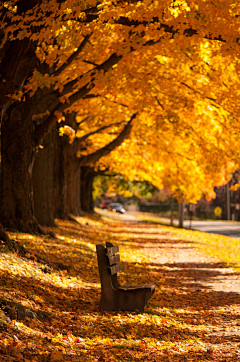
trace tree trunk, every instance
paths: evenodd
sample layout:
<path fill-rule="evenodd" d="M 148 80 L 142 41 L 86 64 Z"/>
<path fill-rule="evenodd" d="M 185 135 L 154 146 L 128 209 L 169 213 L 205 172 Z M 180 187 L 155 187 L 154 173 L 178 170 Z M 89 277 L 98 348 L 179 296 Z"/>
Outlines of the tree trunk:
<path fill-rule="evenodd" d="M 58 137 L 56 148 L 56 154 L 54 168 L 54 204 L 55 202 L 54 211 L 54 217 L 62 219 L 68 219 L 69 214 L 80 215 L 81 211 L 80 198 L 80 173 L 79 162 L 77 156 L 78 146 L 78 142 L 75 141 L 70 145 L 68 136 L 64 135 L 63 137 Z M 75 128 L 75 118 L 76 114 L 72 113 L 67 115 L 65 123 Z"/>
<path fill-rule="evenodd" d="M 67 165 L 67 206 L 68 214 L 72 214 L 76 216 L 77 216 L 81 214 L 80 193 L 80 172 L 78 164 L 76 166 L 76 163 L 72 162 Z"/>
<path fill-rule="evenodd" d="M 183 228 L 184 222 L 184 212 L 185 206 L 185 202 L 184 200 L 181 202 L 179 202 L 179 228 Z"/>
<path fill-rule="evenodd" d="M 82 166 L 81 169 L 81 199 L 80 197 L 81 203 L 81 210 L 90 213 L 94 212 L 93 211 L 94 205 L 92 196 L 92 192 L 93 188 L 92 189 L 94 177 L 98 174 L 94 171 L 94 169 L 89 166 Z"/>
<path fill-rule="evenodd" d="M 55 161 L 54 166 L 54 189 L 53 191 L 54 205 L 53 209 L 55 218 L 63 219 L 67 219 L 67 211 L 66 207 L 67 199 L 67 180 L 65 172 L 65 166 L 66 162 L 61 143 L 62 139 L 58 139 L 57 142 L 57 149 L 55 149 L 56 153 Z"/>
<path fill-rule="evenodd" d="M 68 218 L 69 213 L 77 216 L 82 213 L 80 211 L 93 212 L 92 185 L 94 177 L 100 172 L 96 173 L 93 168 L 89 167 L 88 165 L 96 162 L 103 156 L 109 154 L 112 150 L 120 145 L 129 135 L 133 124 L 132 122 L 135 118 L 137 114 L 133 114 L 129 122 L 125 126 L 116 139 L 111 142 L 104 147 L 86 156 L 78 157 L 78 153 L 80 150 L 80 140 L 76 139 L 70 145 L 68 137 L 64 135 L 60 140 L 59 151 L 58 163 L 55 167 L 55 184 L 58 185 L 55 194 L 56 205 L 55 210 L 55 217 L 60 218 Z M 76 121 L 76 113 L 66 114 L 66 119 L 65 123 L 77 131 L 78 125 Z"/>
<path fill-rule="evenodd" d="M 54 204 L 55 202 L 54 211 L 54 217 L 61 219 L 68 219 L 69 214 L 80 215 L 81 211 L 80 198 L 80 173 L 78 164 L 70 156 L 70 154 L 75 151 L 73 145 L 65 144 L 69 142 L 65 139 L 60 139 L 60 146 L 58 150 L 58 154 L 57 161 L 55 165 L 54 180 Z M 77 155 L 74 153 L 75 159 Z"/>
<path fill-rule="evenodd" d="M 28 77 L 31 75 L 36 66 L 40 64 L 39 60 L 36 54 L 37 42 L 33 41 L 27 37 L 20 40 L 12 40 L 8 39 L 6 43 L 0 48 L 0 73 L 2 78 L 0 84 L 0 109 L 2 109 L 2 117 L 10 105 L 14 102 L 9 95 L 22 90 Z M 39 0 L 20 0 L 17 5 L 17 15 L 25 16 L 25 13 L 39 4 Z M 6 17 L 1 13 L 1 21 L 4 19 L 9 25 L 13 20 L 13 27 L 14 25 L 14 19 Z M 15 36 L 19 30 L 16 29 Z M 3 38 L 2 32 L 0 35 Z"/>
<path fill-rule="evenodd" d="M 226 220 L 231 220 L 230 204 L 230 197 L 229 184 L 228 182 L 225 186 L 225 191 L 226 199 L 225 204 L 226 202 Z"/>
<path fill-rule="evenodd" d="M 54 158 L 54 139 L 56 130 L 54 128 L 45 138 L 43 142 L 43 148 L 40 148 L 39 152 L 36 157 L 34 164 L 33 171 L 33 184 L 34 206 L 35 215 L 38 221 L 41 225 L 54 227 L 56 225 L 54 220 L 53 207 L 53 186 L 54 188 L 53 180 Z"/>
<path fill-rule="evenodd" d="M 33 139 L 33 127 L 31 110 L 33 107 L 29 108 L 27 103 L 23 102 L 9 108 L 5 115 L 1 130 L 2 173 L 1 178 L 1 195 L 0 220 L 4 227 L 10 230 L 18 230 L 23 232 L 36 233 L 43 232 L 43 230 L 39 225 L 34 215 L 33 200 L 32 171 L 36 150 Z"/>
<path fill-rule="evenodd" d="M 3 76 L 4 82 L 0 81 L 0 108 L 2 108 L 2 116 L 14 101 L 9 97 L 9 94 L 13 94 L 17 91 L 22 90 L 26 80 L 32 72 L 37 65 L 39 61 L 35 53 L 36 49 L 36 44 L 26 38 L 22 40 L 16 40 L 11 42 L 7 42 L 3 49 L 1 49 L 1 54 L 3 57 L 0 64 L 0 72 Z"/>

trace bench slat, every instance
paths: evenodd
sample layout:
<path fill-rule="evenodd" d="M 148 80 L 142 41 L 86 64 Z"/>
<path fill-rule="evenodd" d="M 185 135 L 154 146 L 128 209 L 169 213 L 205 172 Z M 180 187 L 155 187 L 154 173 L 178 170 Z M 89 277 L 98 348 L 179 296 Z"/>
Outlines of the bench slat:
<path fill-rule="evenodd" d="M 109 267 L 111 275 L 115 274 L 121 270 L 121 264 L 120 263 Z"/>
<path fill-rule="evenodd" d="M 107 248 L 107 254 L 108 256 L 112 256 L 117 253 L 119 253 L 119 247 L 117 244 L 116 246 L 110 247 Z"/>
<path fill-rule="evenodd" d="M 119 262 L 120 262 L 120 255 L 118 254 L 111 256 L 108 257 L 109 261 L 109 264 L 110 266 Z"/>

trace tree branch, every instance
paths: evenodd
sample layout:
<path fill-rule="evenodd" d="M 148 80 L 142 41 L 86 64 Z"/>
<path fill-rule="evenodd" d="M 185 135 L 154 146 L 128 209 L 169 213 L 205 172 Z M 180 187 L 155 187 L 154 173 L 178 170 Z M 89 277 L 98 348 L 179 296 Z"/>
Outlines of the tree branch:
<path fill-rule="evenodd" d="M 79 141 L 82 142 L 86 140 L 86 139 L 92 135 L 99 133 L 108 128 L 115 126 L 117 126 L 123 123 L 125 121 L 120 121 L 122 122 L 118 122 L 113 124 L 103 126 L 94 131 L 90 132 L 82 137 L 78 138 Z"/>
<path fill-rule="evenodd" d="M 76 51 L 67 59 L 67 61 L 54 72 L 53 75 L 56 76 L 60 75 L 77 57 L 81 52 L 90 38 L 92 34 L 93 33 L 86 35 Z"/>
<path fill-rule="evenodd" d="M 86 63 L 94 66 L 96 67 L 100 66 L 98 64 L 87 60 L 81 60 Z"/>
<path fill-rule="evenodd" d="M 76 92 L 71 95 L 68 99 L 68 102 L 62 103 L 58 101 L 57 105 L 53 108 L 49 116 L 40 124 L 36 125 L 35 132 L 35 144 L 38 145 L 42 142 L 43 139 L 46 135 L 52 128 L 56 122 L 57 118 L 55 114 L 57 112 L 62 113 L 73 104 L 80 99 L 84 98 L 94 87 L 95 85 L 94 83 L 96 74 L 96 70 L 92 70 L 92 79 Z M 97 70 L 103 70 L 105 74 L 109 70 L 122 59 L 122 55 L 118 55 L 114 53 L 104 62 L 99 66 Z M 68 92 L 72 91 L 70 88 Z"/>
<path fill-rule="evenodd" d="M 159 106 L 164 110 L 164 108 L 162 104 L 160 102 L 157 96 L 156 95 L 156 99 Z"/>
<path fill-rule="evenodd" d="M 53 110 L 48 118 L 35 128 L 35 136 L 36 144 L 40 144 L 45 135 L 46 135 L 56 122 L 55 111 L 62 112 L 66 109 L 70 107 L 72 104 L 86 96 L 94 87 L 95 78 L 98 72 L 102 70 L 105 74 L 109 70 L 122 59 L 123 55 L 115 53 L 113 53 L 106 61 L 96 67 L 85 74 L 86 75 L 90 76 L 91 80 L 82 87 L 68 98 L 68 103 L 59 103 Z M 147 25 L 150 23 L 159 23 L 159 18 L 155 17 L 151 22 L 142 22 L 129 20 L 128 18 L 121 17 L 114 23 L 130 26 Z M 71 81 L 65 85 L 62 94 L 63 96 L 69 93 L 74 92 L 74 86 L 85 76 L 81 74 L 81 76 Z M 158 28 L 158 30 L 163 29 L 165 33 L 172 34 L 172 39 L 176 34 L 180 33 L 180 29 L 174 29 L 174 27 L 161 23 Z M 197 30 L 193 29 L 190 27 L 183 30 L 183 35 L 187 36 L 192 36 L 198 34 Z M 158 40 L 154 41 L 154 40 L 147 41 L 146 43 L 141 45 L 142 47 L 147 46 L 155 45 L 161 42 L 161 41 L 164 36 L 161 36 Z M 213 37 L 210 35 L 206 35 L 205 38 L 225 42 L 221 35 Z M 131 45 L 129 53 L 135 51 L 135 48 Z M 237 38 L 237 43 L 240 38 Z M 145 33 L 143 31 L 143 36 Z"/>
<path fill-rule="evenodd" d="M 180 34 L 180 29 L 181 28 L 177 29 L 170 25 L 166 24 L 165 25 L 159 17 L 153 17 L 152 21 L 147 22 L 149 21 L 130 20 L 129 18 L 121 16 L 116 20 L 113 21 L 113 24 L 116 24 L 126 26 L 130 28 L 133 26 L 136 27 L 140 25 L 146 26 L 150 24 L 159 24 L 159 25 L 156 30 L 163 30 L 167 34 L 171 34 L 173 39 L 175 35 Z M 72 19 L 78 21 L 82 23 L 89 23 L 97 20 L 99 16 L 97 12 L 95 13 L 88 13 L 84 19 L 85 20 L 80 20 Z M 198 30 L 192 28 L 189 24 L 189 27 L 187 23 L 183 23 L 186 27 L 183 31 L 183 35 L 188 36 L 186 37 L 191 37 L 198 34 Z M 206 34 L 203 38 L 210 40 L 216 40 L 222 42 L 226 42 L 223 38 L 221 34 L 217 35 L 218 36 L 213 36 L 210 34 Z M 236 36 L 236 43 L 239 44 L 240 38 Z"/>
<path fill-rule="evenodd" d="M 221 108 L 220 107 L 226 111 L 230 113 L 231 112 L 227 110 L 224 106 L 217 102 L 217 100 L 211 97 L 205 96 L 200 91 L 196 90 L 190 86 L 183 82 L 180 83 L 185 86 L 192 91 L 200 95 L 202 99 L 207 99 L 215 103 L 211 105 L 217 108 Z"/>
<path fill-rule="evenodd" d="M 103 70 L 104 72 L 105 73 L 121 60 L 123 56 L 122 55 L 118 55 L 115 53 L 113 53 L 108 59 L 101 64 L 90 70 L 83 75 L 82 75 L 71 81 L 65 85 L 61 95 L 65 95 L 74 91 L 74 87 L 85 75 L 89 75 L 94 79 L 96 78 L 94 78 L 99 71 Z M 89 93 L 88 91 L 86 94 Z"/>
<path fill-rule="evenodd" d="M 88 164 L 97 162 L 100 158 L 107 155 L 113 150 L 119 146 L 120 146 L 123 141 L 127 138 L 129 137 L 133 125 L 132 121 L 136 118 L 137 114 L 138 113 L 136 113 L 132 115 L 131 119 L 124 128 L 117 138 L 104 147 L 91 154 L 86 156 L 82 156 L 79 160 L 79 167 L 83 166 L 88 165 Z"/>

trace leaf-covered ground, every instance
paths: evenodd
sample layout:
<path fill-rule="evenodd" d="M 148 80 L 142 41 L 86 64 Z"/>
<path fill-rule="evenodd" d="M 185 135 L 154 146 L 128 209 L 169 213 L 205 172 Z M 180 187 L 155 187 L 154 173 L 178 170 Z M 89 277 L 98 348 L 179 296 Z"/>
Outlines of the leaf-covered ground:
<path fill-rule="evenodd" d="M 231 245 L 234 239 L 221 237 L 218 245 L 218 236 L 146 223 L 127 223 L 104 221 L 97 217 L 83 217 L 78 219 L 79 223 L 57 220 L 58 227 L 50 230 L 56 233 L 56 239 L 44 236 L 38 237 L 26 234 L 9 233 L 9 237 L 18 241 L 30 252 L 24 257 L 7 251 L 4 242 L 0 248 L 0 361 L 8 362 L 21 361 L 51 361 L 171 361 L 240 361 L 240 299 L 239 274 L 224 263 L 224 256 L 216 254 L 224 246 Z M 134 284 L 153 283 L 157 286 L 156 291 L 145 309 L 145 313 L 113 312 L 98 312 L 98 306 L 101 291 L 100 287 L 95 245 L 109 241 L 119 245 L 122 267 L 120 283 L 129 282 Z M 200 248 L 212 254 L 207 256 Z"/>

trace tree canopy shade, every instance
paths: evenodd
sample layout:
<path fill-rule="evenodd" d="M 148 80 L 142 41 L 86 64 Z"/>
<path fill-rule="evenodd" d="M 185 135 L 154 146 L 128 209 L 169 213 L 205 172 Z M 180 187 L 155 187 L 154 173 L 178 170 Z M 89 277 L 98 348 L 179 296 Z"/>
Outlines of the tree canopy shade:
<path fill-rule="evenodd" d="M 1 17 L 1 58 L 0 71 L 2 79 L 0 88 L 2 116 L 2 152 L 1 221 L 4 226 L 33 231 L 38 229 L 34 214 L 32 195 L 32 169 L 36 153 L 40 144 L 58 120 L 64 119 L 64 112 L 77 111 L 88 98 L 105 97 L 110 101 L 127 105 L 126 118 L 137 112 L 150 115 L 151 122 L 156 124 L 155 130 L 159 130 L 166 126 L 162 120 L 169 119 L 168 125 L 175 124 L 176 113 L 178 118 L 179 130 L 183 127 L 186 113 L 189 121 L 192 110 L 198 108 L 198 116 L 202 114 L 207 123 L 205 108 L 211 104 L 215 112 L 227 121 L 220 126 L 228 129 L 225 145 L 220 146 L 220 156 L 231 133 L 236 141 L 239 133 L 238 115 L 239 111 L 236 101 L 239 83 L 239 5 L 234 1 L 211 2 L 201 1 L 147 1 L 106 2 L 66 0 L 50 0 L 46 1 L 34 0 L 12 1 L 0 3 Z M 194 133 L 201 134 L 201 130 L 196 129 Z M 181 134 L 177 136 L 181 143 Z M 207 108 L 207 113 L 214 112 Z"/>

